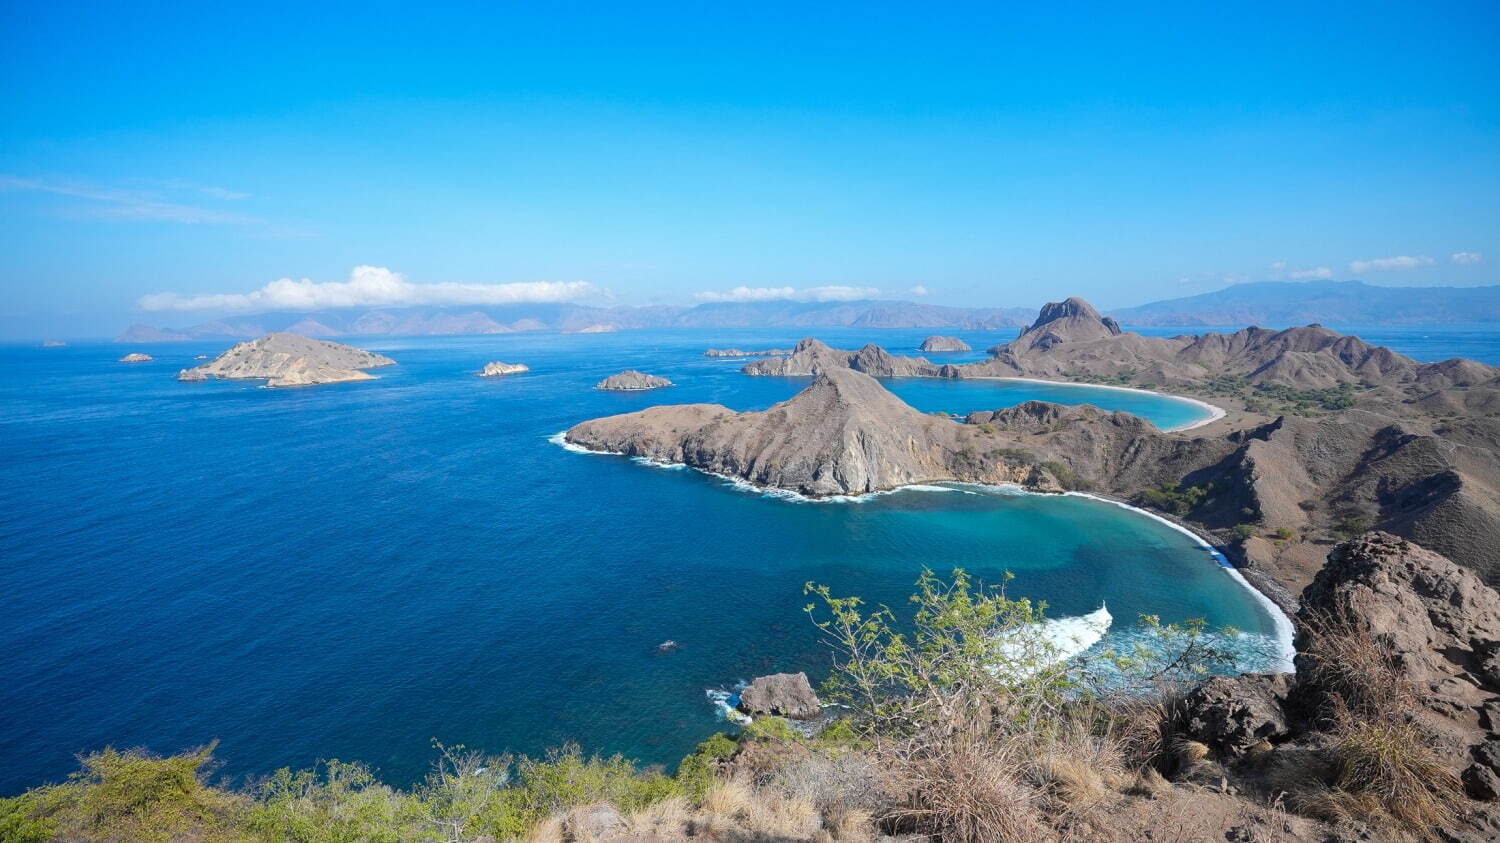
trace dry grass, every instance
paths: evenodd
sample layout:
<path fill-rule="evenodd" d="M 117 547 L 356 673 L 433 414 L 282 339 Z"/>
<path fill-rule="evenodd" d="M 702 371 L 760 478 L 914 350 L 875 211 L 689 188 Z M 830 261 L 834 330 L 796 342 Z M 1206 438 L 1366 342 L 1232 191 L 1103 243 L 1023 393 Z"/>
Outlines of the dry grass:
<path fill-rule="evenodd" d="M 1455 820 L 1465 798 L 1459 781 L 1431 748 L 1431 741 L 1419 726 L 1417 690 L 1400 674 L 1387 651 L 1373 635 L 1359 627 L 1325 615 L 1307 623 L 1303 683 L 1317 692 L 1318 713 L 1330 736 L 1328 756 L 1333 768 L 1325 779 L 1290 783 L 1289 792 L 1292 803 L 1301 813 L 1337 822 L 1371 822 L 1421 835 Z"/>
<path fill-rule="evenodd" d="M 684 797 L 673 797 L 641 809 L 626 817 L 629 835 L 640 837 L 649 837 L 670 838 L 683 835 L 693 813 L 691 806 Z"/>
<path fill-rule="evenodd" d="M 555 814 L 532 827 L 523 839 L 527 843 L 565 843 L 564 824 L 564 816 L 560 814 Z"/>
<path fill-rule="evenodd" d="M 888 812 L 888 819 L 898 828 L 940 833 L 944 839 L 1006 843 L 1055 839 L 1056 834 L 1044 817 L 1041 792 L 1022 781 L 1026 764 L 1018 740 L 953 746 L 920 757 L 905 759 L 891 768 L 893 792 L 907 792 L 904 804 Z"/>

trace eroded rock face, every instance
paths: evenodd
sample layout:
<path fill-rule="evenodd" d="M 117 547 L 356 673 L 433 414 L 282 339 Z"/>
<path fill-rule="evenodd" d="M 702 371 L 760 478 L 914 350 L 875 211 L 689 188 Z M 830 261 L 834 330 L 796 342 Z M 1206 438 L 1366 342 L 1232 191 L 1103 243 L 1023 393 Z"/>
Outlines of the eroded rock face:
<path fill-rule="evenodd" d="M 626 370 L 603 380 L 596 385 L 596 389 L 626 391 L 646 390 L 673 386 L 674 384 L 668 379 L 634 370 Z"/>
<path fill-rule="evenodd" d="M 950 336 L 934 335 L 926 338 L 918 349 L 923 352 L 963 352 L 970 351 L 971 347 L 960 338 Z"/>
<path fill-rule="evenodd" d="M 522 373 L 530 371 L 529 366 L 522 364 L 514 364 L 496 361 L 486 363 L 478 375 L 482 377 L 498 377 Z"/>
<path fill-rule="evenodd" d="M 352 346 L 315 339 L 284 332 L 279 332 L 236 345 L 209 363 L 180 372 L 177 379 L 185 381 L 203 380 L 209 377 L 229 379 L 265 379 L 270 387 L 305 386 L 327 383 L 373 379 L 372 375 L 361 370 L 395 364 L 393 359 Z"/>
<path fill-rule="evenodd" d="M 821 704 L 804 672 L 775 674 L 756 678 L 740 695 L 740 710 L 755 717 L 769 715 L 802 720 L 814 719 L 822 714 Z"/>
<path fill-rule="evenodd" d="M 1476 574 L 1408 540 L 1384 532 L 1372 532 L 1333 548 L 1327 563 L 1304 592 L 1299 619 L 1312 619 L 1321 614 L 1371 633 L 1391 655 L 1404 676 L 1435 693 L 1461 693 L 1478 701 L 1481 692 L 1500 692 L 1500 677 L 1495 658 L 1500 649 L 1500 594 L 1484 584 Z"/>

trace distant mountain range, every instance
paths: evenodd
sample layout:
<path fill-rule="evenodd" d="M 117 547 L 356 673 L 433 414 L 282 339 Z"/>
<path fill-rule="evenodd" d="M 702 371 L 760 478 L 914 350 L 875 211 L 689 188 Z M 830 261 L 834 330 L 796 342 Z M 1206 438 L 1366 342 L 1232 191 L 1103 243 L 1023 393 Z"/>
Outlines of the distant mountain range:
<path fill-rule="evenodd" d="M 298 313 L 273 313 L 212 321 L 181 328 L 160 328 L 136 323 L 116 339 L 136 343 L 253 338 L 272 331 L 288 331 L 312 337 L 475 334 L 535 331 L 590 332 L 655 328 L 703 328 L 840 327 L 887 329 L 1001 330 L 1027 326 L 1036 312 L 1031 308 L 961 308 L 900 301 L 804 302 L 777 300 L 764 302 L 707 303 L 689 307 L 658 306 L 605 308 L 571 304 L 516 305 L 490 308 L 419 308 L 334 310 Z M 1317 323 L 1405 323 L 1500 322 L 1500 287 L 1381 287 L 1350 280 L 1346 282 L 1264 282 L 1237 285 L 1215 292 L 1110 311 L 1109 315 L 1126 326 L 1290 326 Z"/>
<path fill-rule="evenodd" d="M 1135 326 L 1292 326 L 1316 323 L 1439 323 L 1500 321 L 1500 286 L 1468 287 L 1382 287 L 1355 281 L 1336 282 L 1264 282 L 1235 285 L 1219 291 L 1109 311 L 1120 324 Z"/>
<path fill-rule="evenodd" d="M 601 308 L 569 304 L 520 305 L 489 308 L 417 308 L 274 313 L 208 322 L 181 328 L 160 328 L 136 323 L 119 336 L 116 341 L 137 343 L 252 338 L 273 331 L 287 331 L 313 337 L 384 335 L 489 334 L 531 331 L 593 332 L 652 328 L 857 327 L 888 329 L 899 328 L 986 330 L 1016 328 L 1028 325 L 1035 311 L 1029 308 L 957 308 L 900 301 L 808 302 L 770 301 L 743 303 L 710 303 L 689 307 L 654 306 Z"/>

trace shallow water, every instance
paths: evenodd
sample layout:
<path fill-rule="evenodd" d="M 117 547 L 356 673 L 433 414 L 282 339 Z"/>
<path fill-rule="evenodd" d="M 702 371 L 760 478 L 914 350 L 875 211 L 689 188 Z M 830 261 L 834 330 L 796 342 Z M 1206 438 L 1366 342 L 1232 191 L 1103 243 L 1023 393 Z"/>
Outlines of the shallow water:
<path fill-rule="evenodd" d="M 667 402 L 714 401 L 740 409 L 761 408 L 795 394 L 805 380 L 740 376 L 737 362 L 702 358 L 705 346 L 788 345 L 797 334 L 627 334 L 414 339 L 369 343 L 400 361 L 372 382 L 272 391 L 244 383 L 177 384 L 173 373 L 223 344 L 154 346 L 155 363 L 118 365 L 119 345 L 0 349 L 0 756 L 0 794 L 66 775 L 75 754 L 111 743 L 171 752 L 218 737 L 226 774 L 237 777 L 334 757 L 367 761 L 397 784 L 421 776 L 431 759 L 431 738 L 497 751 L 536 752 L 566 741 L 669 765 L 722 725 L 704 691 L 775 669 L 822 673 L 828 660 L 802 610 L 804 581 L 900 606 L 922 567 L 962 566 L 993 582 L 1012 570 L 1011 592 L 1048 600 L 1052 617 L 1083 616 L 1107 601 L 1114 634 L 1126 635 L 1141 612 L 1273 633 L 1269 613 L 1194 541 L 1152 520 L 1098 501 L 943 487 L 876 496 L 859 503 L 800 503 L 740 490 L 715 477 L 560 449 L 547 438 L 580 420 Z M 892 388 L 923 410 L 992 409 L 1046 394 L 1044 386 L 895 381 Z M 1153 396 L 1074 388 L 1067 395 L 1170 422 L 1186 405 Z M 628 365 L 667 376 L 683 385 L 649 393 L 599 393 L 591 384 Z M 869 340 L 914 348 L 921 335 L 896 332 L 818 333 L 841 346 Z M 496 380 L 471 375 L 489 359 L 529 363 L 533 373 Z M 675 653 L 656 652 L 666 638 L 680 643 Z"/>

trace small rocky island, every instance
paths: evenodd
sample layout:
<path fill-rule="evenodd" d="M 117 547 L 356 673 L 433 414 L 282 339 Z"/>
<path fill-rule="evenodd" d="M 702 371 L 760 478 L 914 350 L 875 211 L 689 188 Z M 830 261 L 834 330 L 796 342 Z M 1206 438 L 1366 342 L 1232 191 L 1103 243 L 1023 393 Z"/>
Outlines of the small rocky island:
<path fill-rule="evenodd" d="M 575 330 L 564 331 L 564 333 L 575 334 L 587 334 L 610 333 L 617 332 L 617 327 L 611 324 L 592 324 L 585 327 Z"/>
<path fill-rule="evenodd" d="M 529 366 L 522 364 L 514 364 L 496 361 L 487 363 L 478 374 L 481 377 L 498 377 L 522 373 L 530 371 Z"/>
<path fill-rule="evenodd" d="M 822 704 L 813 689 L 805 672 L 774 674 L 757 678 L 740 693 L 738 709 L 744 713 L 754 716 L 776 716 L 800 720 L 812 720 L 822 715 Z"/>
<path fill-rule="evenodd" d="M 63 341 L 48 339 L 50 340 L 44 340 L 41 344 L 41 348 L 60 348 L 67 347 L 67 343 Z"/>
<path fill-rule="evenodd" d="M 933 335 L 926 338 L 919 348 L 920 352 L 966 352 L 971 350 L 970 346 L 961 339 L 951 336 Z"/>
<path fill-rule="evenodd" d="M 135 363 L 150 362 L 155 359 L 149 355 L 142 353 L 129 353 L 118 360 L 118 362 L 125 363 Z"/>
<path fill-rule="evenodd" d="M 390 358 L 348 345 L 309 338 L 290 333 L 278 332 L 236 345 L 217 358 L 205 364 L 181 371 L 177 378 L 182 381 L 204 381 L 211 377 L 226 379 L 265 379 L 267 387 L 289 387 L 374 379 L 365 369 L 391 365 L 396 362 Z"/>
<path fill-rule="evenodd" d="M 624 391 L 639 391 L 674 386 L 673 382 L 665 378 L 645 373 L 635 370 L 627 370 L 606 378 L 598 383 L 595 388 L 603 390 Z"/>

